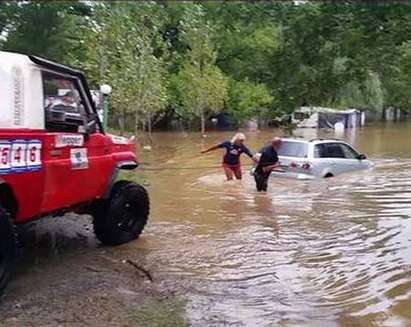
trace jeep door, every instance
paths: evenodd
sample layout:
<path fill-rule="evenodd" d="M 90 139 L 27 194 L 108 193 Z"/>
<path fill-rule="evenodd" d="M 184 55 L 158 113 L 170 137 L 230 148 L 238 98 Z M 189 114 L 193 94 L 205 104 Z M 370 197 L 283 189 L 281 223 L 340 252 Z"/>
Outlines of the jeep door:
<path fill-rule="evenodd" d="M 112 162 L 106 158 L 109 148 L 105 137 L 96 130 L 90 133 L 86 133 L 89 113 L 86 107 L 87 105 L 80 81 L 76 77 L 43 71 L 43 85 L 45 116 L 45 124 L 47 132 L 44 161 L 46 174 L 44 199 L 42 205 L 42 211 L 47 212 L 66 207 L 93 199 L 102 193 L 112 169 Z"/>

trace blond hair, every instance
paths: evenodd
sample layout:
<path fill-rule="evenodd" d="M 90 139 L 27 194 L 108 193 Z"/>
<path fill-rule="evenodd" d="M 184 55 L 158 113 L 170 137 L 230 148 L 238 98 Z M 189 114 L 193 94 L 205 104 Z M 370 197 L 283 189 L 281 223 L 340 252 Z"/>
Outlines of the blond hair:
<path fill-rule="evenodd" d="M 231 140 L 232 145 L 233 144 L 238 140 L 245 140 L 246 138 L 244 134 L 242 133 L 236 133 Z"/>

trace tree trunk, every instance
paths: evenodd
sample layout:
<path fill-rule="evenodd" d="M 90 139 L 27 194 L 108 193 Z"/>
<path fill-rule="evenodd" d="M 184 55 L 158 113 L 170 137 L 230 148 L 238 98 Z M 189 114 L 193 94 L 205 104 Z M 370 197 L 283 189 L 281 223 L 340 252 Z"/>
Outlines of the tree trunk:
<path fill-rule="evenodd" d="M 201 133 L 204 138 L 205 134 L 205 121 L 204 102 L 204 95 L 203 90 L 200 91 L 201 95 L 200 103 L 201 107 L 200 109 L 201 123 Z M 200 74 L 201 78 L 203 78 L 203 74 L 204 66 L 203 59 L 201 56 L 200 61 Z"/>
<path fill-rule="evenodd" d="M 134 114 L 135 114 L 134 120 L 135 118 L 134 125 L 134 135 L 137 135 L 138 127 L 138 122 L 139 124 L 137 109 Z"/>
<path fill-rule="evenodd" d="M 150 109 L 147 114 L 147 122 L 149 137 L 151 140 L 152 129 L 151 114 Z"/>
<path fill-rule="evenodd" d="M 124 135 L 125 127 L 125 111 L 124 108 L 121 112 L 119 119 L 120 131 L 120 135 L 122 136 Z"/>
<path fill-rule="evenodd" d="M 201 108 L 201 133 L 203 137 L 205 134 L 205 117 L 204 110 L 205 109 Z"/>

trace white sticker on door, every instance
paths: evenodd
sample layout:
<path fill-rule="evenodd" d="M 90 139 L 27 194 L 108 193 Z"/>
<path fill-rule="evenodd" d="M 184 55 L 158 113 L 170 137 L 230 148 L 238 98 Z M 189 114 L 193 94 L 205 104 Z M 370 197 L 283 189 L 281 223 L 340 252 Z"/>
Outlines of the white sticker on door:
<path fill-rule="evenodd" d="M 57 135 L 55 138 L 55 145 L 58 149 L 60 147 L 71 146 L 83 146 L 84 144 L 84 136 L 82 135 L 68 134 L 66 135 Z"/>
<path fill-rule="evenodd" d="M 70 150 L 71 163 L 72 169 L 86 169 L 88 168 L 88 164 L 87 149 L 85 148 L 76 148 Z"/>

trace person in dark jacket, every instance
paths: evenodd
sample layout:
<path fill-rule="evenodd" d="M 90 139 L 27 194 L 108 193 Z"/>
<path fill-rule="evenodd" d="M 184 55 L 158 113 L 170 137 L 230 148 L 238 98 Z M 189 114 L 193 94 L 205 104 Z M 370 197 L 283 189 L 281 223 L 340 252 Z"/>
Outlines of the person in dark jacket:
<path fill-rule="evenodd" d="M 227 179 L 228 180 L 232 180 L 234 176 L 238 179 L 242 179 L 242 172 L 241 167 L 240 156 L 243 152 L 255 161 L 252 153 L 244 144 L 245 139 L 245 135 L 241 133 L 237 133 L 230 141 L 225 141 L 221 143 L 207 149 L 201 151 L 202 154 L 212 151 L 216 149 L 221 148 L 225 149 L 225 153 L 223 157 L 223 166 Z"/>
<path fill-rule="evenodd" d="M 281 138 L 276 137 L 272 139 L 270 144 L 264 147 L 260 151 L 260 157 L 257 165 L 254 171 L 254 177 L 256 184 L 257 191 L 267 191 L 268 184 L 268 180 L 271 173 L 275 168 L 280 167 L 277 151 L 281 144 L 282 143 Z"/>

